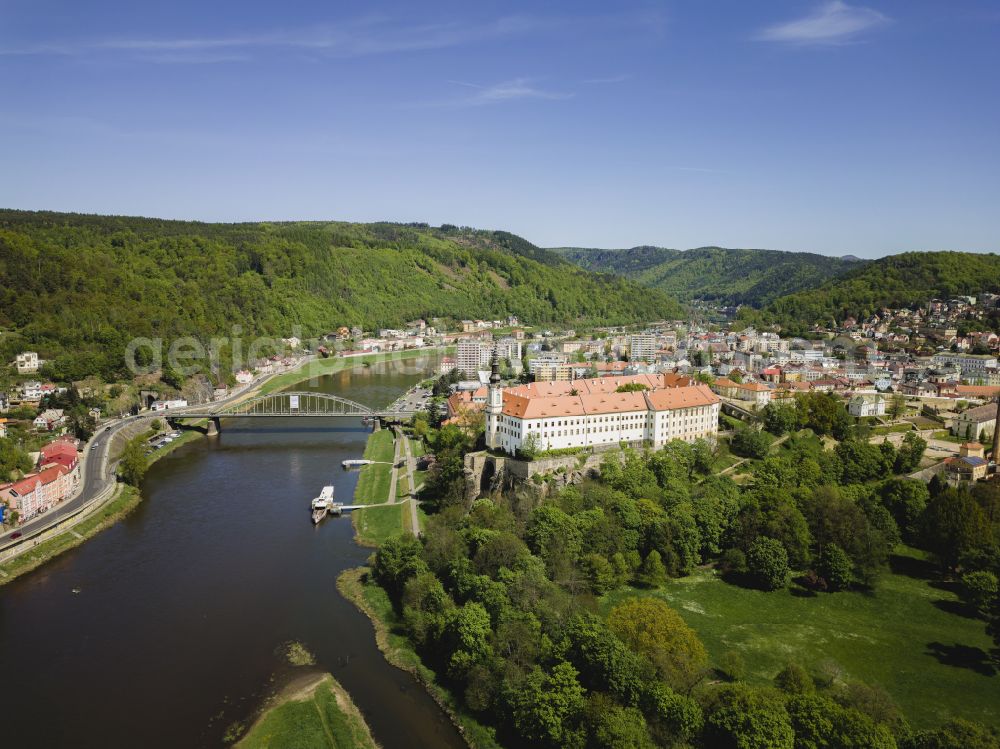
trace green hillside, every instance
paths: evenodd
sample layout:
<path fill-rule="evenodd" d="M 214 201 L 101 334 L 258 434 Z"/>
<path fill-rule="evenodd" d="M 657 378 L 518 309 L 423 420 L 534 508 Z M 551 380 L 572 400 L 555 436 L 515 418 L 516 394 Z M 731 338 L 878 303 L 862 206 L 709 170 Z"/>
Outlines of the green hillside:
<path fill-rule="evenodd" d="M 325 222 L 214 224 L 139 218 L 0 210 L 0 330 L 0 354 L 9 361 L 15 352 L 29 346 L 46 358 L 61 356 L 66 375 L 120 375 L 125 346 L 135 335 L 171 339 L 191 334 L 206 343 L 211 335 L 232 335 L 232 325 L 242 325 L 243 335 L 289 336 L 296 324 L 304 336 L 320 335 L 341 325 L 392 326 L 420 317 L 493 318 L 513 314 L 530 323 L 618 324 L 683 315 L 675 299 L 620 278 L 592 274 L 512 234 L 453 227 Z"/>
<path fill-rule="evenodd" d="M 851 316 L 859 319 L 877 312 L 882 308 L 921 305 L 934 298 L 945 298 L 957 295 L 974 295 L 981 292 L 1000 292 L 1000 255 L 954 252 L 911 252 L 882 258 L 855 269 L 814 289 L 803 291 L 776 299 L 759 311 L 747 311 L 743 317 L 764 324 L 780 324 L 790 332 L 803 331 L 817 324 L 829 325 Z"/>
<path fill-rule="evenodd" d="M 800 252 L 784 252 L 769 250 L 707 247 L 683 251 L 646 246 L 628 249 L 612 250 L 572 248 L 556 248 L 555 252 L 588 270 L 612 272 L 665 292 L 683 300 L 704 299 L 729 304 L 763 305 L 783 295 L 814 287 L 857 266 L 859 261 Z"/>

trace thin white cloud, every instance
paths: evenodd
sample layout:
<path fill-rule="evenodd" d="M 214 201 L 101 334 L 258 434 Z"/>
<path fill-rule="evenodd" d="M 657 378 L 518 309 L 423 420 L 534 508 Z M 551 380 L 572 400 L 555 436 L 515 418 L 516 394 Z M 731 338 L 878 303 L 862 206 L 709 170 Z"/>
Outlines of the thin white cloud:
<path fill-rule="evenodd" d="M 517 78 L 487 86 L 478 84 L 459 81 L 449 81 L 451 83 L 475 90 L 472 95 L 451 103 L 462 106 L 476 106 L 494 104 L 528 99 L 545 100 L 564 100 L 574 97 L 572 93 L 547 90 L 537 87 L 529 78 Z"/>
<path fill-rule="evenodd" d="M 550 17 L 526 15 L 512 15 L 480 22 L 451 21 L 439 23 L 409 24 L 376 15 L 335 24 L 321 24 L 295 29 L 273 30 L 257 33 L 163 37 L 140 36 L 39 42 L 34 44 L 0 44 L 0 56 L 73 56 L 103 54 L 126 54 L 138 59 L 164 62 L 197 61 L 202 54 L 207 62 L 219 61 L 208 53 L 250 56 L 267 52 L 311 52 L 321 56 L 345 58 L 443 49 L 535 34 L 572 32 L 592 28 L 629 30 L 649 27 L 648 15 L 623 13 L 615 15 L 584 17 Z"/>
<path fill-rule="evenodd" d="M 888 17 L 873 9 L 859 6 L 852 6 L 840 0 L 832 0 L 823 4 L 813 13 L 802 18 L 770 26 L 764 29 L 755 36 L 756 40 L 806 45 L 841 44 L 852 40 L 864 32 L 882 26 L 890 22 Z"/>

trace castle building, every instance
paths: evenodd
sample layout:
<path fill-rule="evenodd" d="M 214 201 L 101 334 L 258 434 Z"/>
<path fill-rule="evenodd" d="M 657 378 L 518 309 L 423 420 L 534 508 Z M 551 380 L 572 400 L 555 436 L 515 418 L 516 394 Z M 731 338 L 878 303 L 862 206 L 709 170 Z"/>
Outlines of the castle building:
<path fill-rule="evenodd" d="M 538 383 L 503 389 L 500 385 L 497 369 L 491 376 L 486 409 L 486 438 L 488 447 L 514 454 L 530 441 L 539 450 L 623 445 L 659 447 L 677 438 L 691 442 L 699 439 L 713 439 L 717 435 L 720 400 L 708 387 L 674 375 L 640 375 L 632 377 L 600 378 L 558 382 Z M 646 389 L 621 389 L 628 384 L 638 384 Z"/>

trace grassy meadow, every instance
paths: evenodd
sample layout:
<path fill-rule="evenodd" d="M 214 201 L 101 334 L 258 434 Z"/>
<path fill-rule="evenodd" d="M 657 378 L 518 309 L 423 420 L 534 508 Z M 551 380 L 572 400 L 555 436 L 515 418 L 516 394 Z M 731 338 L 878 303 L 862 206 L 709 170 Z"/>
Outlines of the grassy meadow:
<path fill-rule="evenodd" d="M 968 617 L 951 586 L 938 581 L 922 552 L 903 548 L 891 559 L 893 572 L 884 574 L 873 592 L 808 593 L 797 586 L 769 593 L 725 583 L 713 570 L 699 569 L 689 577 L 673 580 L 655 591 L 628 589 L 616 591 L 601 599 L 604 612 L 627 597 L 652 595 L 664 598 L 701 637 L 715 665 L 729 651 L 739 652 L 746 664 L 746 680 L 756 683 L 769 682 L 786 663 L 796 661 L 815 674 L 823 674 L 841 681 L 859 680 L 886 688 L 915 728 L 936 726 L 954 715 L 995 725 L 1000 721 L 1000 676 L 987 658 L 992 644 L 980 619 Z"/>

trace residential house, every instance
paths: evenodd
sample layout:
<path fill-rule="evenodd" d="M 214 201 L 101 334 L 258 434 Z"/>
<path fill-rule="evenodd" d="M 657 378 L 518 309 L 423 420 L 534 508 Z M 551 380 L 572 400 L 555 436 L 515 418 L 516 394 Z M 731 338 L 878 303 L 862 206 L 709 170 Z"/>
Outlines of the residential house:
<path fill-rule="evenodd" d="M 78 481 L 78 473 L 75 480 L 73 473 L 62 465 L 54 464 L 37 473 L 26 477 L 18 481 L 0 487 L 0 501 L 18 512 L 21 523 L 46 511 L 69 495 Z"/>
<path fill-rule="evenodd" d="M 19 374 L 30 374 L 38 371 L 39 367 L 39 358 L 37 352 L 28 351 L 18 354 L 16 358 L 16 367 Z"/>
<path fill-rule="evenodd" d="M 40 401 L 42 397 L 42 383 L 35 381 L 22 383 L 21 388 L 21 399 L 24 401 L 36 403 Z"/>
<path fill-rule="evenodd" d="M 954 485 L 964 482 L 976 481 L 986 477 L 988 467 L 988 463 L 984 456 L 984 450 L 983 445 L 977 442 L 967 442 L 960 446 L 959 456 L 947 458 L 945 463 L 948 482 Z"/>
<path fill-rule="evenodd" d="M 877 416 L 883 416 L 885 413 L 885 399 L 880 394 L 874 394 L 867 393 L 863 394 L 856 394 L 849 400 L 848 409 L 850 415 L 859 418 Z"/>
<path fill-rule="evenodd" d="M 757 382 L 745 382 L 743 383 L 736 383 L 735 392 L 736 399 L 748 402 L 755 408 L 763 408 L 770 402 L 772 390 L 767 385 Z"/>
<path fill-rule="evenodd" d="M 65 422 L 65 417 L 62 409 L 47 409 L 35 418 L 33 424 L 36 429 L 40 430 L 51 431 Z"/>

